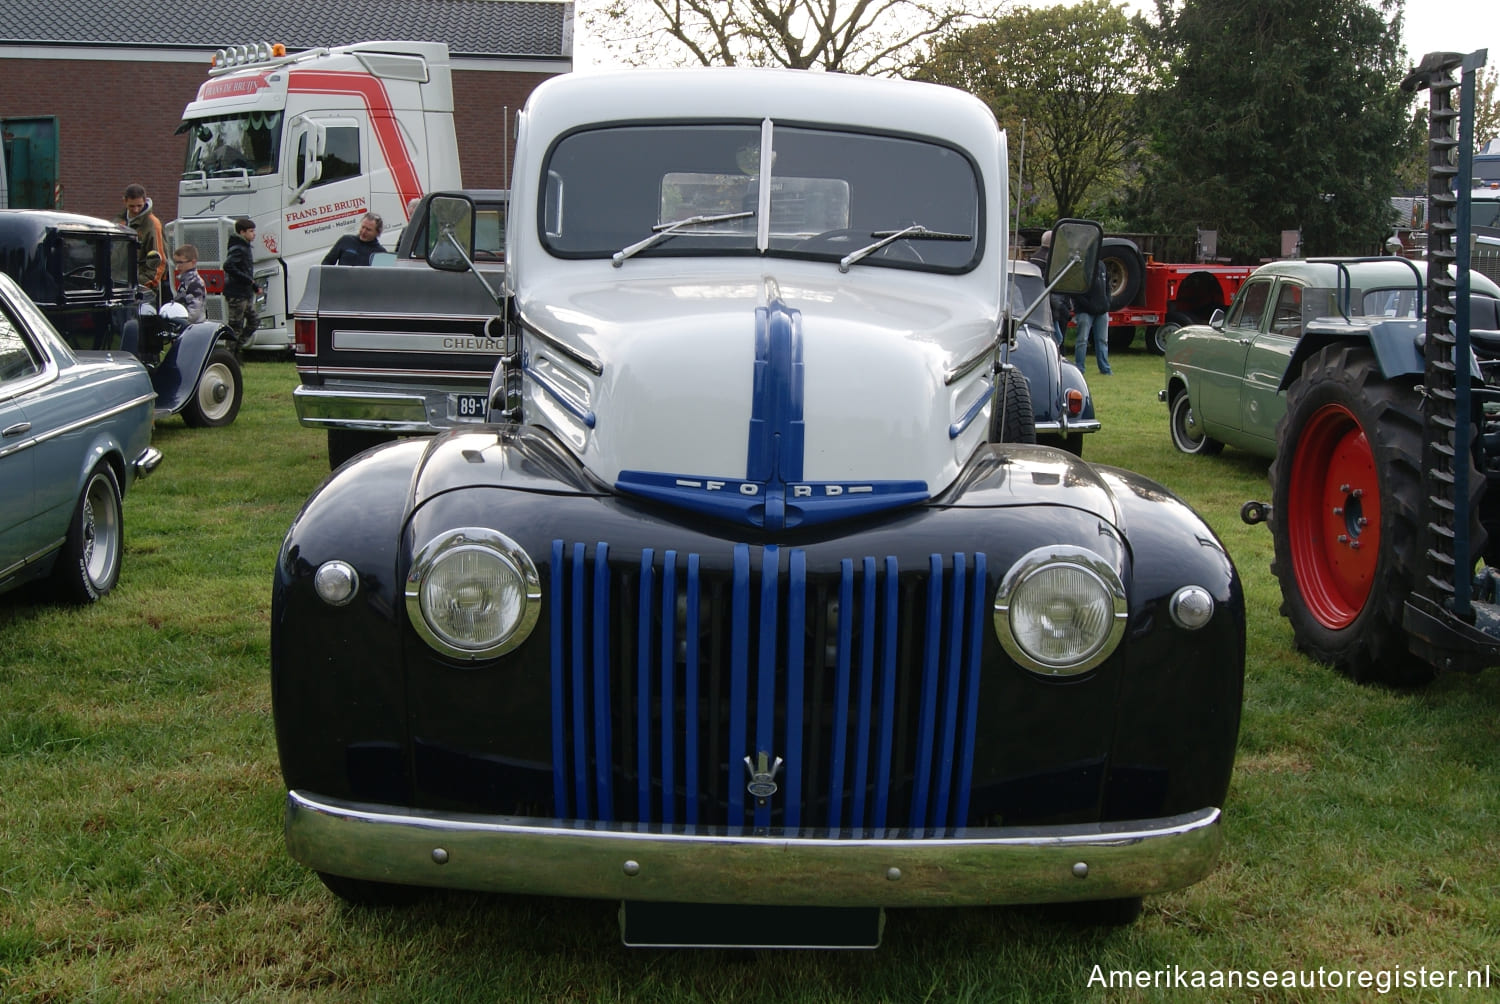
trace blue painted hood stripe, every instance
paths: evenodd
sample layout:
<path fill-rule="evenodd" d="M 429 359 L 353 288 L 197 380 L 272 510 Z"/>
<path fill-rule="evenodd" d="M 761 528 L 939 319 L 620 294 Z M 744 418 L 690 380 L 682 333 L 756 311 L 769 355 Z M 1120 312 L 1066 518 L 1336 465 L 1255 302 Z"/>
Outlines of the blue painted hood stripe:
<path fill-rule="evenodd" d="M 897 480 L 841 483 L 804 481 L 805 435 L 804 410 L 805 387 L 801 312 L 777 299 L 755 310 L 755 355 L 747 452 L 747 469 L 743 478 L 628 470 L 621 472 L 615 487 L 621 491 L 716 517 L 773 530 L 835 521 L 920 502 L 931 496 L 924 481 Z"/>

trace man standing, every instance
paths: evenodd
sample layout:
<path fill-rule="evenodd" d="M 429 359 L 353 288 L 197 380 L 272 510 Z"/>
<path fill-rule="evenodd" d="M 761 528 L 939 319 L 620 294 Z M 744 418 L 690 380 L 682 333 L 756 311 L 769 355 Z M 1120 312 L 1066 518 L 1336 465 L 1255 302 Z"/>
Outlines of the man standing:
<path fill-rule="evenodd" d="M 152 200 L 147 196 L 145 188 L 139 184 L 130 184 L 124 189 L 123 211 L 115 220 L 134 230 L 138 237 L 138 283 L 150 290 L 158 306 L 170 298 L 170 292 L 163 283 L 167 273 L 166 248 L 161 221 L 154 215 Z"/>
<path fill-rule="evenodd" d="M 383 230 L 383 219 L 376 213 L 366 213 L 361 220 L 357 234 L 347 234 L 339 238 L 322 261 L 322 265 L 339 265 L 368 266 L 374 254 L 387 251 L 377 240 Z"/>
<path fill-rule="evenodd" d="M 1100 375 L 1110 375 L 1112 371 L 1108 360 L 1109 293 L 1106 267 L 1101 259 L 1096 265 L 1095 272 L 1087 292 L 1073 297 L 1076 327 L 1075 344 L 1076 365 L 1080 371 L 1084 371 L 1089 341 L 1093 339 L 1095 355 Z"/>
<path fill-rule="evenodd" d="M 227 314 L 226 323 L 234 333 L 237 342 L 236 351 L 241 355 L 250 345 L 258 325 L 258 316 L 255 305 L 255 298 L 260 289 L 254 282 L 253 247 L 256 225 L 252 219 L 242 218 L 235 221 L 235 234 L 229 238 L 224 263 L 225 281 L 223 289 Z"/>

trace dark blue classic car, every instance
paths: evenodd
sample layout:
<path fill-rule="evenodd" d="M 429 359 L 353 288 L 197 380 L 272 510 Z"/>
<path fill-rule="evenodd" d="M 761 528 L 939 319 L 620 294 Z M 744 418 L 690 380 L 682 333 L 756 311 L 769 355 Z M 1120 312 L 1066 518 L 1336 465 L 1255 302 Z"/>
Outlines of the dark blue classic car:
<path fill-rule="evenodd" d="M 73 348 L 83 350 L 119 349 L 139 357 L 146 367 L 156 393 L 155 412 L 158 418 L 180 413 L 188 426 L 213 427 L 229 425 L 237 415 L 243 396 L 241 368 L 228 340 L 229 330 L 217 321 L 190 323 L 169 320 L 143 301 L 137 286 L 137 238 L 133 230 L 93 217 L 42 210 L 0 211 L 0 270 L 10 275 Z"/>
<path fill-rule="evenodd" d="M 0 272 L 0 592 L 49 576 L 59 598 L 88 603 L 108 592 L 119 578 L 122 555 L 122 499 L 132 481 L 153 471 L 162 455 L 150 445 L 155 394 L 141 362 L 126 353 L 73 352 L 45 317 L 8 276 Z"/>

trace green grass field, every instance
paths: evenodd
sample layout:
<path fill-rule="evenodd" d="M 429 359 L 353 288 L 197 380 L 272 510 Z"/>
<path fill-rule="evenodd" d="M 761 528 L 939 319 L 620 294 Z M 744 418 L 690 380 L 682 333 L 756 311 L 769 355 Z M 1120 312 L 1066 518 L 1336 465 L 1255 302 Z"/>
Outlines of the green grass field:
<path fill-rule="evenodd" d="M 613 903 L 443 893 L 400 911 L 351 910 L 284 854 L 280 830 L 283 799 L 269 708 L 268 634 L 271 569 L 280 540 L 303 500 L 326 474 L 323 437 L 297 426 L 290 397 L 297 378 L 291 363 L 251 363 L 241 417 L 227 430 L 188 430 L 177 417 L 157 425 L 164 465 L 126 499 L 126 564 L 119 589 L 91 609 L 53 608 L 14 594 L 0 599 L 0 995 L 6 1001 L 656 1001 L 1485 1000 L 1497 992 L 1433 987 L 1427 970 L 1500 968 L 1500 672 L 1442 679 L 1415 694 L 1358 687 L 1295 653 L 1269 570 L 1270 532 L 1240 524 L 1243 500 L 1268 497 L 1265 462 L 1228 449 L 1218 459 L 1180 456 L 1168 442 L 1160 360 L 1139 350 L 1114 354 L 1115 376 L 1090 376 L 1104 430 L 1086 441 L 1085 458 L 1147 472 L 1200 509 L 1230 548 L 1245 583 L 1249 610 L 1248 678 L 1237 768 L 1226 810 L 1227 849 L 1216 872 L 1193 888 L 1147 900 L 1144 917 L 1126 930 L 1078 929 L 1036 909 L 890 910 L 883 947 L 875 953 L 634 951 L 619 946 Z M 1178 971 L 1299 973 L 1322 988 L 1107 989 L 1091 978 L 1115 970 Z M 1341 986 L 1355 970 L 1384 971 L 1396 990 Z"/>

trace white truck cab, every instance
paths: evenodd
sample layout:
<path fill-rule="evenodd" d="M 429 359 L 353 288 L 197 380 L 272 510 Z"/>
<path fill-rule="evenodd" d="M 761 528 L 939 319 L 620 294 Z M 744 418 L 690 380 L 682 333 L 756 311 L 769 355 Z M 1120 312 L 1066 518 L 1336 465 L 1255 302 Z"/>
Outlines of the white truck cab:
<path fill-rule="evenodd" d="M 290 311 L 301 296 L 307 275 L 340 236 L 354 232 L 366 212 L 378 213 L 386 223 L 381 243 L 393 249 L 412 205 L 427 190 L 460 186 L 448 49 L 444 43 L 385 41 L 311 50 L 294 55 L 267 44 L 220 50 L 208 78 L 185 109 L 180 130 L 187 138 L 178 202 L 180 217 L 167 226 L 171 245 L 194 244 L 209 292 L 208 317 L 224 320 L 223 261 L 236 218 L 249 217 L 257 223 L 255 254 L 257 283 L 265 289 L 254 349 L 285 350 L 292 344 Z"/>

